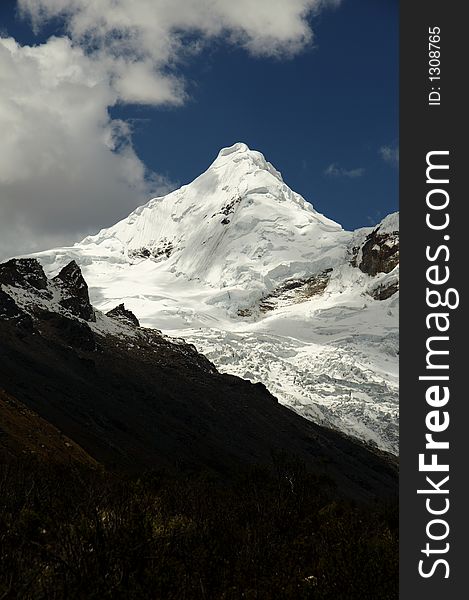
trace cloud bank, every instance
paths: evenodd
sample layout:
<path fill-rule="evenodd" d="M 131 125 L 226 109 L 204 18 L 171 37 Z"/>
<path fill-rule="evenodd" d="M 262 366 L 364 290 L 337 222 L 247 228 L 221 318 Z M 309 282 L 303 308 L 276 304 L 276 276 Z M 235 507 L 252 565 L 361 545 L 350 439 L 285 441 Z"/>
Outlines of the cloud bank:
<path fill-rule="evenodd" d="M 109 213 L 120 216 L 154 191 L 163 191 L 169 187 L 163 178 L 147 172 L 132 148 L 129 126 L 124 122 L 110 119 L 107 110 L 117 99 L 100 64 L 92 60 L 65 38 L 54 38 L 37 47 L 21 47 L 12 38 L 0 39 L 0 129 L 2 133 L 2 152 L 0 160 L 0 236 L 3 253 L 7 255 L 10 248 L 25 252 L 55 242 L 65 242 L 86 232 L 91 225 L 105 222 Z"/>
<path fill-rule="evenodd" d="M 303 50 L 314 38 L 307 18 L 328 5 L 338 5 L 340 0 L 183 0 L 18 0 L 20 14 L 29 20 L 37 32 L 52 18 L 63 20 L 66 34 L 62 37 L 53 37 L 36 46 L 20 46 L 13 37 L 0 38 L 0 127 L 3 139 L 0 161 L 0 258 L 73 241 L 115 221 L 152 196 L 169 190 L 172 184 L 164 178 L 147 170 L 132 146 L 132 131 L 128 123 L 110 118 L 108 109 L 119 103 L 179 106 L 186 100 L 183 72 L 185 62 L 216 39 L 242 47 L 252 55 L 288 58 Z"/>

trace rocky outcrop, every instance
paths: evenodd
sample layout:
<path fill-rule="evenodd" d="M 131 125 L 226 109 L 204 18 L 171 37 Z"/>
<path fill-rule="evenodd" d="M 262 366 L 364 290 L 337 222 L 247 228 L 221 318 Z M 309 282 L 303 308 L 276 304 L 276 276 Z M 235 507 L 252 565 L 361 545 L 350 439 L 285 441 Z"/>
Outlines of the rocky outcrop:
<path fill-rule="evenodd" d="M 399 282 L 392 282 L 392 283 L 380 285 L 370 291 L 370 295 L 377 300 L 385 300 L 389 298 L 395 294 L 399 289 Z"/>
<path fill-rule="evenodd" d="M 41 326 L 45 332 L 52 338 L 66 344 L 72 348 L 85 351 L 92 352 L 97 349 L 96 337 L 88 324 L 82 320 L 74 319 L 52 311 L 41 311 Z"/>
<path fill-rule="evenodd" d="M 126 309 L 123 303 L 122 303 L 106 313 L 106 316 L 110 317 L 131 326 L 137 327 L 141 326 L 136 316 L 130 310 Z"/>
<path fill-rule="evenodd" d="M 83 277 L 81 270 L 75 261 L 73 260 L 64 267 L 52 281 L 60 287 L 62 295 L 60 303 L 63 307 L 74 315 L 87 321 L 95 321 L 94 310 L 90 302 L 87 284 Z"/>
<path fill-rule="evenodd" d="M 0 264 L 0 285 L 3 285 L 26 288 L 31 287 L 37 290 L 47 290 L 48 280 L 40 263 L 35 259 L 12 259 L 4 263 Z"/>
<path fill-rule="evenodd" d="M 371 276 L 375 276 L 379 273 L 388 273 L 394 269 L 399 263 L 399 231 L 381 233 L 379 228 L 368 235 L 361 249 L 361 260 L 358 266 L 361 271 Z"/>
<path fill-rule="evenodd" d="M 33 330 L 33 322 L 31 316 L 23 311 L 19 307 L 11 296 L 5 292 L 0 288 L 0 319 L 8 320 L 14 323 L 18 327 L 22 329 Z"/>
<path fill-rule="evenodd" d="M 27 258 L 9 260 L 5 263 L 0 264 L 0 316 L 28 324 L 41 313 L 55 312 L 59 313 L 63 311 L 67 314 L 89 322 L 96 321 L 94 310 L 90 302 L 87 284 L 77 263 L 73 260 L 63 268 L 58 275 L 51 279 L 47 278 L 38 260 Z"/>
<path fill-rule="evenodd" d="M 132 260 L 145 259 L 149 258 L 156 261 L 169 258 L 172 254 L 174 250 L 173 242 L 164 238 L 157 243 L 155 242 L 149 247 L 144 246 L 128 251 L 128 257 Z"/>
<path fill-rule="evenodd" d="M 349 249 L 349 262 L 351 266 L 355 267 L 372 278 L 366 289 L 367 294 L 376 300 L 386 300 L 395 294 L 399 289 L 399 216 L 397 212 L 389 215 L 373 230 L 368 229 L 356 230 L 354 238 L 354 243 Z"/>
<path fill-rule="evenodd" d="M 261 312 L 265 312 L 273 310 L 281 304 L 284 305 L 301 303 L 314 296 L 322 294 L 328 285 L 333 269 L 329 268 L 316 275 L 307 278 L 303 278 L 287 281 L 263 298 L 259 305 Z"/>

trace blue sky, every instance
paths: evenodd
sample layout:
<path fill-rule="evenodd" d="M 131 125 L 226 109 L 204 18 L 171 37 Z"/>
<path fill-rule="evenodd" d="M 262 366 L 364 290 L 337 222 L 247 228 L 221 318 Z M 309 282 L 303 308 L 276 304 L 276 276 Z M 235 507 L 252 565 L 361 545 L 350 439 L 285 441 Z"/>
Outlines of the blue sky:
<path fill-rule="evenodd" d="M 225 43 L 222 36 L 210 38 L 198 52 L 186 53 L 174 63 L 160 68 L 161 73 L 169 73 L 184 85 L 184 102 L 132 102 L 132 98 L 109 102 L 108 111 L 113 123 L 128 123 L 131 129 L 124 134 L 136 157 L 147 169 L 173 184 L 186 184 L 207 168 L 221 147 L 241 141 L 260 151 L 281 171 L 286 182 L 314 205 L 316 209 L 350 229 L 375 223 L 388 213 L 398 208 L 398 0 L 343 0 L 338 6 L 325 8 L 315 16 L 308 16 L 307 25 L 314 30 L 314 42 L 305 45 L 291 57 L 278 52 L 248 51 L 243 43 Z M 41 21 L 38 33 L 34 34 L 29 19 L 18 17 L 16 0 L 5 1 L 0 4 L 0 30 L 3 37 L 14 38 L 20 46 L 46 44 L 52 35 L 73 37 L 65 19 L 53 17 Z M 76 228 L 77 234 L 95 222 L 97 227 L 108 225 L 126 214 L 136 200 L 145 201 L 145 187 L 140 187 L 137 195 L 116 205 L 113 211 L 93 213 Z M 58 225 L 65 221 L 65 213 L 58 216 Z M 37 0 L 23 0 L 23 4 L 34 4 Z M 54 241 L 52 229 L 46 241 Z"/>
<path fill-rule="evenodd" d="M 198 58 L 185 74 L 194 80 L 191 101 L 183 108 L 167 110 L 152 109 L 135 111 L 133 115 L 146 120 L 135 124 L 135 143 L 144 162 L 182 183 L 188 182 L 204 170 L 219 148 L 242 140 L 252 148 L 260 150 L 281 172 L 286 182 L 322 212 L 341 223 L 346 228 L 355 228 L 373 223 L 398 208 L 398 172 L 396 163 L 384 161 L 379 148 L 398 146 L 398 18 L 397 1 L 347 0 L 339 9 L 326 11 L 315 24 L 317 46 L 291 60 L 253 59 L 240 49 L 218 47 Z M 364 169 L 362 176 L 326 175 L 325 171 L 332 164 L 345 171 Z M 118 112 L 120 116 L 129 117 L 132 113 L 127 108 Z"/>

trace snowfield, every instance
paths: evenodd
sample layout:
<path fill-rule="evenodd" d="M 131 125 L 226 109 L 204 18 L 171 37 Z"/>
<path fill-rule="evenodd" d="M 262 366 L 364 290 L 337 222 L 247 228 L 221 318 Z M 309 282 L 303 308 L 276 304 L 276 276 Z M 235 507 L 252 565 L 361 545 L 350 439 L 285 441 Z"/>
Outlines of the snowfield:
<path fill-rule="evenodd" d="M 309 419 L 336 428 L 398 454 L 398 266 L 371 276 L 360 269 L 369 235 L 378 228 L 378 240 L 385 250 L 398 242 L 398 214 L 389 215 L 378 227 L 349 232 L 317 211 L 284 183 L 279 172 L 259 153 L 240 143 L 222 150 L 208 170 L 190 184 L 136 209 L 129 217 L 71 247 L 58 248 L 30 255 L 39 259 L 48 275 L 55 275 L 69 260 L 77 260 L 88 283 L 92 303 L 103 312 L 123 302 L 138 318 L 141 324 L 190 341 L 220 369 L 263 384 L 282 402 Z M 379 252 L 379 245 L 366 252 Z"/>

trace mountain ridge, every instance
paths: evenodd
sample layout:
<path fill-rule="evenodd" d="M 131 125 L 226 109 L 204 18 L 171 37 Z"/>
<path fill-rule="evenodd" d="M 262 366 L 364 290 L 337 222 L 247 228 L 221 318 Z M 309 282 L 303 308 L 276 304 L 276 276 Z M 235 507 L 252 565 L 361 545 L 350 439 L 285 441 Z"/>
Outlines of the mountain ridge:
<path fill-rule="evenodd" d="M 40 264 L 33 260 L 16 259 L 0 265 L 0 284 L 2 293 L 15 303 L 18 313 L 29 316 L 28 326 L 21 329 L 0 303 L 0 385 L 7 395 L 50 424 L 50 429 L 70 440 L 95 460 L 108 468 L 138 472 L 144 469 L 184 465 L 191 470 L 202 466 L 219 473 L 227 472 L 241 464 L 269 464 L 272 450 L 283 450 L 301 458 L 318 473 L 328 474 L 344 494 L 357 499 L 369 499 L 376 495 L 384 497 L 395 493 L 396 473 L 392 459 L 338 433 L 315 425 L 279 404 L 264 386 L 218 372 L 212 363 L 183 340 L 171 339 L 155 330 L 139 327 L 121 307 L 113 316 L 107 316 L 90 306 L 79 267 L 71 262 L 61 270 L 68 284 L 65 298 L 70 299 L 69 290 L 81 303 L 63 304 L 61 295 L 55 295 L 57 281 L 42 277 Z M 85 319 L 81 311 L 85 302 L 92 308 Z M 34 273 L 34 277 L 20 277 L 26 272 Z"/>

